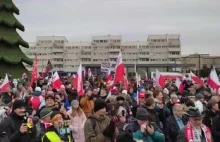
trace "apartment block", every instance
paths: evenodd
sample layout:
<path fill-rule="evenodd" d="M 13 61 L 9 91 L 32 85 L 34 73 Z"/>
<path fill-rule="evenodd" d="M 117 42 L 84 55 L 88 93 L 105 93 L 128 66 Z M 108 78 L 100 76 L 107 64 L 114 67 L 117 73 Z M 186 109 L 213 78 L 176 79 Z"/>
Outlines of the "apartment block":
<path fill-rule="evenodd" d="M 80 62 L 86 68 L 91 68 L 92 71 L 98 72 L 100 68 L 100 64 L 104 62 L 110 62 L 114 65 L 120 51 L 122 51 L 122 55 L 123 61 L 126 67 L 128 72 L 134 72 L 136 68 L 136 70 L 140 73 L 155 71 L 155 69 L 162 71 L 180 71 L 182 66 L 188 66 L 181 63 L 181 48 L 180 35 L 174 35 L 166 34 L 162 35 L 150 35 L 143 41 L 123 41 L 121 35 L 92 36 L 90 42 L 70 42 L 63 36 L 38 36 L 35 43 L 30 43 L 30 49 L 21 49 L 26 53 L 28 57 L 33 58 L 35 54 L 38 55 L 38 59 L 39 71 L 44 71 L 48 60 L 50 60 L 54 67 L 54 71 L 72 72 L 76 72 Z M 30 66 L 26 67 L 31 70 Z"/>

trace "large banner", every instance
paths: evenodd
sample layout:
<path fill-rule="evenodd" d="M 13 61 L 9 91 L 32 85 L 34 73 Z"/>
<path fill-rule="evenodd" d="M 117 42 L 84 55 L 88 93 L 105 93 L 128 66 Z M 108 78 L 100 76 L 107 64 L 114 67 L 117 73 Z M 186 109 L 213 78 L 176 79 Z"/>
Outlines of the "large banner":
<path fill-rule="evenodd" d="M 101 72 L 108 72 L 112 67 L 111 68 L 112 64 L 113 63 L 101 63 Z"/>

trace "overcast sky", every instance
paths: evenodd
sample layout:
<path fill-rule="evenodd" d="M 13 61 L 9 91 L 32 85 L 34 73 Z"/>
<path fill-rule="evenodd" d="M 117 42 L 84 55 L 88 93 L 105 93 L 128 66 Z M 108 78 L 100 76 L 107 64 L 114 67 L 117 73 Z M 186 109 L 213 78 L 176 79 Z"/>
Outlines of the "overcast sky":
<path fill-rule="evenodd" d="M 14 0 L 15 3 L 20 10 L 20 15 L 17 17 L 21 23 L 25 26 L 26 30 L 25 32 L 21 34 L 26 41 L 31 42 L 36 41 L 36 36 L 45 35 L 53 35 L 66 36 L 69 41 L 90 41 L 92 35 L 98 35 L 119 34 L 123 36 L 123 41 L 146 40 L 149 34 L 181 34 L 182 54 L 197 53 L 208 53 L 216 55 L 220 55 L 220 0 Z"/>

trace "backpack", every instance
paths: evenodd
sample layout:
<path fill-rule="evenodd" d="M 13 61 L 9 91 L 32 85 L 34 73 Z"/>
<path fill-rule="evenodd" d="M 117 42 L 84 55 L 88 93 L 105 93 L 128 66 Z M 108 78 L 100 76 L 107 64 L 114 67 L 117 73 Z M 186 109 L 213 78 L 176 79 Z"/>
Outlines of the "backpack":
<path fill-rule="evenodd" d="M 88 117 L 88 120 L 89 118 L 92 124 L 92 127 L 95 131 L 96 123 L 95 118 L 91 117 Z"/>
<path fill-rule="evenodd" d="M 9 136 L 7 135 L 6 131 L 4 131 L 0 133 L 0 142 L 10 142 Z M 13 121 L 9 116 L 8 118 L 9 120 L 13 129 L 15 129 L 15 126 Z M 6 118 L 3 122 L 6 120 L 7 120 Z"/>

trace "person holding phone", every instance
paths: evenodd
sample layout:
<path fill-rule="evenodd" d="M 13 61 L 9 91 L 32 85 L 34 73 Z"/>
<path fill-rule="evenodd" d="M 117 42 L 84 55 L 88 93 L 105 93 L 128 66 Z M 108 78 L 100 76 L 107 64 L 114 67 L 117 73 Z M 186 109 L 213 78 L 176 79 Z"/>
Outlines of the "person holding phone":
<path fill-rule="evenodd" d="M 27 121 L 24 121 L 24 117 L 26 110 L 26 104 L 21 100 L 16 100 L 13 104 L 12 108 L 12 112 L 9 117 L 7 117 L 2 123 L 1 121 L 0 128 L 0 134 L 5 133 L 10 141 L 11 142 L 34 142 L 34 138 L 33 140 L 35 134 L 33 133 L 29 133 L 29 130 L 27 125 Z"/>

